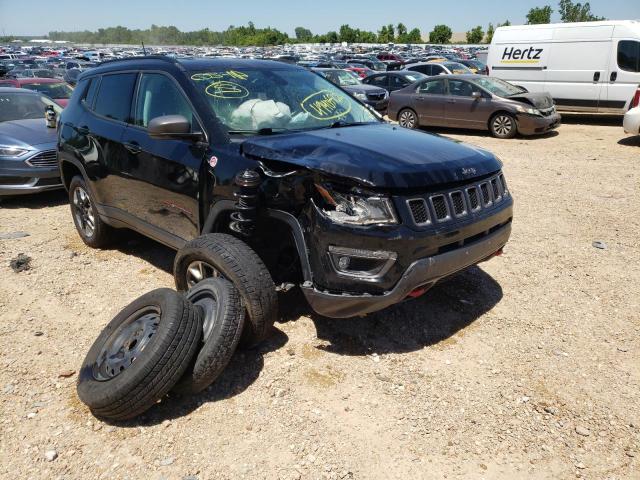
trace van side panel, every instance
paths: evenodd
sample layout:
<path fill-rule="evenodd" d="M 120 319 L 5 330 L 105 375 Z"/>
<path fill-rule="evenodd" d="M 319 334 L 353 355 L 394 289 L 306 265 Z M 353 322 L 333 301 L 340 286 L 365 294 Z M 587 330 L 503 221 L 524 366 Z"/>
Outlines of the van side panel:
<path fill-rule="evenodd" d="M 625 113 L 630 107 L 630 103 L 636 91 L 640 86 L 640 72 L 629 71 L 620 67 L 618 63 L 618 51 L 620 42 L 637 42 L 636 45 L 640 45 L 640 23 L 635 28 L 625 25 L 616 26 L 614 30 L 610 56 L 609 69 L 601 98 L 600 111 L 605 112 Z M 640 56 L 640 48 L 636 51 Z"/>

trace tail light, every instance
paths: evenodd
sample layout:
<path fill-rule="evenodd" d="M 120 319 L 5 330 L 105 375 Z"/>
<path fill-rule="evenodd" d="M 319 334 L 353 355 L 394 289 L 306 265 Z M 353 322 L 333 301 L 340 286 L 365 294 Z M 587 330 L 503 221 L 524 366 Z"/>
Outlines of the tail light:
<path fill-rule="evenodd" d="M 633 98 L 631 102 L 631 108 L 634 108 L 640 106 L 640 87 L 638 87 Z"/>

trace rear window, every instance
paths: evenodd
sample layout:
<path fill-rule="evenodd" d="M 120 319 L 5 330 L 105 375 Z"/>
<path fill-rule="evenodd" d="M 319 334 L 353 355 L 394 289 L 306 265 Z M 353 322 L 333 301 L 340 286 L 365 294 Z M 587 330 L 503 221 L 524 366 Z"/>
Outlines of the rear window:
<path fill-rule="evenodd" d="M 97 114 L 119 121 L 126 122 L 130 122 L 130 109 L 137 73 L 120 74 L 103 75 L 95 104 L 94 110 Z"/>
<path fill-rule="evenodd" d="M 618 66 L 622 70 L 634 72 L 640 72 L 640 42 L 636 41 L 623 40 L 619 42 L 618 46 L 617 59 Z"/>

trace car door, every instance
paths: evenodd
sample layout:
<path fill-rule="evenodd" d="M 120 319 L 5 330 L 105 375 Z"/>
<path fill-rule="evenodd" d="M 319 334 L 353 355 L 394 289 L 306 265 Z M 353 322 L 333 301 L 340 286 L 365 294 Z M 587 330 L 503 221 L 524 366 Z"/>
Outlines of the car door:
<path fill-rule="evenodd" d="M 413 97 L 413 105 L 415 110 L 419 117 L 420 125 L 446 126 L 445 111 L 445 104 L 447 99 L 445 82 L 444 79 L 433 79 L 423 81 L 417 85 L 416 92 Z"/>
<path fill-rule="evenodd" d="M 611 56 L 609 70 L 608 74 L 605 80 L 604 90 L 601 96 L 599 107 L 599 112 L 624 113 L 628 108 L 629 103 L 633 97 L 640 82 L 640 41 L 633 39 L 624 39 L 620 40 L 613 38 L 613 52 Z"/>
<path fill-rule="evenodd" d="M 448 87 L 448 95 L 445 106 L 445 116 L 447 125 L 453 127 L 483 129 L 487 126 L 489 117 L 492 112 L 492 101 L 490 95 L 481 90 L 478 86 L 468 81 L 449 78 L 447 81 Z M 477 98 L 473 96 L 475 92 L 481 96 Z"/>
<path fill-rule="evenodd" d="M 199 200 L 198 179 L 205 151 L 205 146 L 190 139 L 155 139 L 150 137 L 147 129 L 149 122 L 155 118 L 167 115 L 182 115 L 190 121 L 193 131 L 203 131 L 192 106 L 187 97 L 174 79 L 166 74 L 157 72 L 143 72 L 139 79 L 133 110 L 133 122 L 126 128 L 123 138 L 128 160 L 123 175 L 128 178 L 128 212 L 141 222 L 138 227 L 149 235 L 171 245 L 179 243 L 179 239 L 188 240 L 198 235 L 199 227 Z"/>
<path fill-rule="evenodd" d="M 122 176 L 127 159 L 127 153 L 122 144 L 122 137 L 130 118 L 131 102 L 137 77 L 136 73 L 103 74 L 97 86 L 97 93 L 92 103 L 83 105 L 87 110 L 76 127 L 81 142 L 87 150 L 82 154 L 86 170 L 92 181 L 94 192 L 99 209 L 105 208 L 111 210 L 100 212 L 108 216 L 118 215 L 112 209 L 124 209 L 128 203 L 130 194 L 127 189 L 126 177 Z"/>

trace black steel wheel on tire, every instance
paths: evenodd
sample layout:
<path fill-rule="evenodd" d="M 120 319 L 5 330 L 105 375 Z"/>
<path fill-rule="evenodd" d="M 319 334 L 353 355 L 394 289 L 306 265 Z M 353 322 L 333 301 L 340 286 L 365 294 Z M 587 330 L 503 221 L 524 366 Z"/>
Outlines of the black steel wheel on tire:
<path fill-rule="evenodd" d="M 241 337 L 244 324 L 245 314 L 237 289 L 228 281 L 222 278 L 207 278 L 196 285 L 187 292 L 186 297 L 196 308 L 202 308 L 203 334 L 201 348 L 194 361 L 173 390 L 182 393 L 196 393 L 203 390 L 217 379 L 229 362 L 236 348 Z"/>
<path fill-rule="evenodd" d="M 418 118 L 416 114 L 413 110 L 407 108 L 400 111 L 398 115 L 398 122 L 400 126 L 411 129 L 416 129 L 419 125 Z"/>
<path fill-rule="evenodd" d="M 73 220 L 77 231 L 84 243 L 93 248 L 101 248 L 106 246 L 114 240 L 114 229 L 102 221 L 99 216 L 89 190 L 84 180 L 81 176 L 76 176 L 71 179 L 69 190 L 69 199 Z"/>
<path fill-rule="evenodd" d="M 77 391 L 80 398 L 97 417 L 114 420 L 123 420 L 135 417 L 154 405 L 161 398 L 180 380 L 198 349 L 202 333 L 201 314 L 184 296 L 170 289 L 163 288 L 151 291 L 135 300 L 121 311 L 103 330 L 90 349 L 83 363 L 78 380 Z"/>
<path fill-rule="evenodd" d="M 245 323 L 240 345 L 244 347 L 254 347 L 268 336 L 277 317 L 277 297 L 274 283 L 268 270 L 258 255 L 244 242 L 229 234 L 215 233 L 200 236 L 190 241 L 178 251 L 174 263 L 174 276 L 177 289 L 184 292 L 206 277 L 222 277 L 230 281 L 239 292 L 246 312 Z"/>
<path fill-rule="evenodd" d="M 491 119 L 489 125 L 492 135 L 497 138 L 508 139 L 515 137 L 517 133 L 517 124 L 514 116 L 505 112 L 497 112 Z"/>

